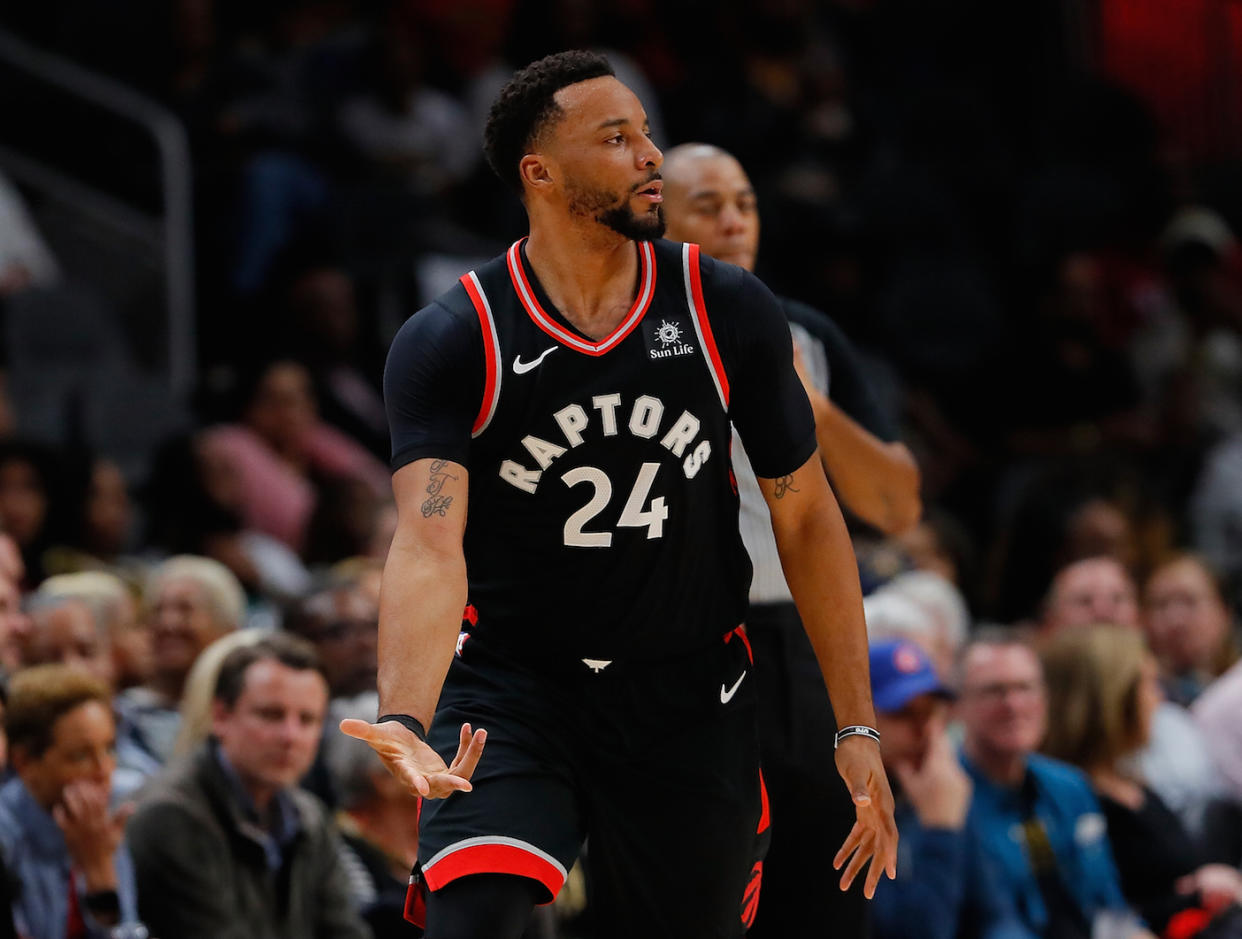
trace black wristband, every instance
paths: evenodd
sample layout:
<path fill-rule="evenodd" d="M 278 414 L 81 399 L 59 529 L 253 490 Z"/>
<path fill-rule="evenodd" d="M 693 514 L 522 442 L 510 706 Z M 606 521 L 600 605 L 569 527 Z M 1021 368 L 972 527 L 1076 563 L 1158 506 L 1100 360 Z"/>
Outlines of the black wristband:
<path fill-rule="evenodd" d="M 107 889 L 98 891 L 86 893 L 83 898 L 83 906 L 94 915 L 118 915 L 120 911 L 120 903 L 119 896 L 116 890 Z"/>
<path fill-rule="evenodd" d="M 417 736 L 421 741 L 426 742 L 427 732 L 420 721 L 408 714 L 404 714 L 394 713 L 381 716 L 374 722 L 377 724 L 392 721 L 398 722 L 404 726 Z"/>

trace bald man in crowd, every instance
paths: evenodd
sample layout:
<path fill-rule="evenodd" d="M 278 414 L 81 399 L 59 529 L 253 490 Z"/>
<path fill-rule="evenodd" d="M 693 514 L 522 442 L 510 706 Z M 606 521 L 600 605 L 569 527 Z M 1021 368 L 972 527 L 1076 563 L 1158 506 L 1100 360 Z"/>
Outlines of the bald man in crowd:
<path fill-rule="evenodd" d="M 736 431 L 732 450 L 741 502 L 740 522 L 743 538 L 754 565 L 747 630 L 755 652 L 755 672 L 760 688 L 763 771 L 771 800 L 772 840 L 765 864 L 759 911 L 750 937 L 806 935 L 819 931 L 843 938 L 867 935 L 866 903 L 858 886 L 846 893 L 824 889 L 832 880 L 830 846 L 841 843 L 854 823 L 851 799 L 833 769 L 835 722 L 818 665 L 782 574 L 768 512 Z M 840 502 L 861 520 L 889 535 L 914 526 L 921 513 L 918 466 L 872 398 L 856 351 L 829 317 L 795 300 L 779 298 L 791 326 L 797 368 L 812 407 L 822 462 Z M 753 271 L 759 244 L 759 216 L 755 192 L 742 166 L 729 153 L 707 144 L 684 144 L 666 153 L 662 170 L 668 239 L 699 244 L 707 255 Z"/>

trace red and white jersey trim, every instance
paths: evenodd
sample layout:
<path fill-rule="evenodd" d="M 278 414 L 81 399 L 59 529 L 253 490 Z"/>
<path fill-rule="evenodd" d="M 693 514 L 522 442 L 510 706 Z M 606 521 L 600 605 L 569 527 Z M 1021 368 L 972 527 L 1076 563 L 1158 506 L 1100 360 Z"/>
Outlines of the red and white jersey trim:
<path fill-rule="evenodd" d="M 687 304 L 693 315 L 694 326 L 710 373 L 724 410 L 728 412 L 730 392 L 729 384 L 707 315 L 702 288 L 698 245 L 684 244 L 683 249 L 683 270 Z"/>
<path fill-rule="evenodd" d="M 471 271 L 460 278 L 480 320 L 485 359 L 485 378 L 484 391 L 480 409 L 472 428 L 472 437 L 478 437 L 487 427 L 494 416 L 500 395 L 502 372 L 498 336 L 490 304 L 475 273 Z"/>
<path fill-rule="evenodd" d="M 563 865 L 552 856 L 529 843 L 518 839 L 500 836 L 481 836 L 463 840 L 443 849 L 422 866 L 423 879 L 429 889 L 436 890 L 458 878 L 477 873 L 505 873 L 528 877 L 542 884 L 554 899 L 566 880 L 567 872 Z"/>
<path fill-rule="evenodd" d="M 523 306 L 534 323 L 543 331 L 557 341 L 578 351 L 595 356 L 602 355 L 623 341 L 639 323 L 649 307 L 653 298 L 656 279 L 656 267 L 653 248 L 650 242 L 638 242 L 641 271 L 640 287 L 634 303 L 624 320 L 607 337 L 595 343 L 574 334 L 555 321 L 539 304 L 521 263 L 520 240 L 510 247 L 507 254 L 509 272 L 515 290 Z"/>

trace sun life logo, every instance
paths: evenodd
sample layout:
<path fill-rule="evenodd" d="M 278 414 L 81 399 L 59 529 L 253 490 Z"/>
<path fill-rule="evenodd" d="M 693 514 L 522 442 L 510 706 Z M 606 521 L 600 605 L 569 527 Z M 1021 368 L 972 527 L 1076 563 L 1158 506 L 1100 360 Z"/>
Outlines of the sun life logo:
<path fill-rule="evenodd" d="M 682 333 L 676 324 L 662 320 L 656 332 L 656 336 L 662 344 L 666 347 L 670 346 L 678 342 L 681 337 Z"/>

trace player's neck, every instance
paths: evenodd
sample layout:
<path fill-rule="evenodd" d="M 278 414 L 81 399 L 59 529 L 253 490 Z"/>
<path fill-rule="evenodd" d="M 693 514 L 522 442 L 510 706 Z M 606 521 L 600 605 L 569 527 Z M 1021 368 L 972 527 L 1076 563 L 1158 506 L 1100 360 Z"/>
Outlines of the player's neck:
<path fill-rule="evenodd" d="M 558 224 L 538 225 L 532 218 L 531 233 L 525 247 L 527 260 L 548 297 L 564 318 L 585 335 L 597 341 L 610 334 L 624 318 L 632 307 L 638 284 L 639 262 L 635 243 L 594 223 L 587 226 Z"/>

